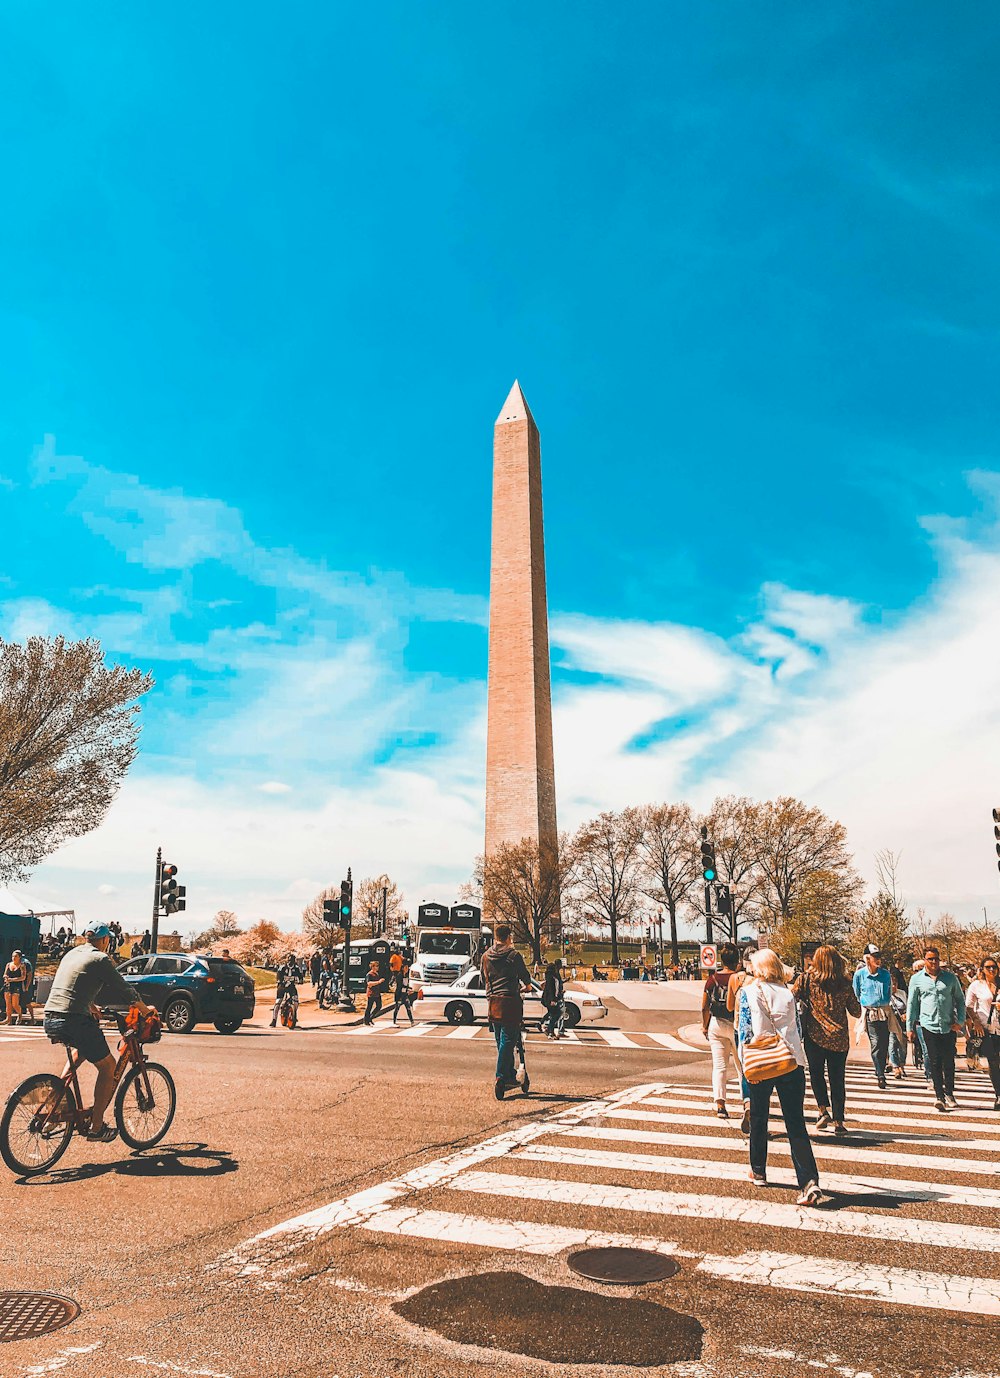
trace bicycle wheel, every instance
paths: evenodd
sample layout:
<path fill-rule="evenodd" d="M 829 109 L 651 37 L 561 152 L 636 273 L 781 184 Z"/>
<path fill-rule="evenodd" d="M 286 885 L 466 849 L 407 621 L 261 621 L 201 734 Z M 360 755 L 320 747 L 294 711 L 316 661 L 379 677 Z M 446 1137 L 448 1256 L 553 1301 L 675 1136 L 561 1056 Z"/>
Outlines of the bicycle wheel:
<path fill-rule="evenodd" d="M 10 1170 L 20 1176 L 30 1176 L 42 1173 L 52 1167 L 65 1151 L 73 1132 L 76 1113 L 75 1097 L 71 1088 L 66 1086 L 61 1079 L 51 1074 L 38 1074 L 27 1079 L 10 1094 L 0 1121 L 0 1156 Z M 52 1106 L 53 1113 L 44 1114 Z"/>
<path fill-rule="evenodd" d="M 176 1089 L 170 1073 L 161 1065 L 149 1062 L 140 1067 L 132 1067 L 124 1078 L 115 1099 L 115 1119 L 121 1138 L 129 1147 L 139 1150 L 152 1147 L 162 1139 L 171 1125 L 176 1107 Z"/>

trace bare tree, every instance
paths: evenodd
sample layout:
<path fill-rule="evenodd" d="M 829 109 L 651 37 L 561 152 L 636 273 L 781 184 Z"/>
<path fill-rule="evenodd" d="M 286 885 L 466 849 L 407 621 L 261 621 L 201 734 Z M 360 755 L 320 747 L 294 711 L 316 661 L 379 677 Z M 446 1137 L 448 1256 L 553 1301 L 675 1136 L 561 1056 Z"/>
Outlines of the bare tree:
<path fill-rule="evenodd" d="M 501 921 L 510 924 L 516 937 L 531 948 L 534 962 L 542 962 L 542 940 L 554 938 L 553 929 L 559 917 L 562 892 L 571 863 L 571 850 L 564 838 L 555 853 L 541 848 L 536 840 L 527 837 L 514 844 L 503 844 L 487 857 L 478 857 L 476 872 L 470 890 L 483 896 L 484 917 L 491 925 Z"/>
<path fill-rule="evenodd" d="M 62 638 L 31 637 L 24 645 L 0 642 L 0 884 L 23 879 L 31 868 L 68 839 L 86 834 L 102 821 L 136 753 L 139 728 L 137 699 L 151 689 L 153 677 L 138 670 L 107 665 L 97 640 L 70 642 Z"/>
<path fill-rule="evenodd" d="M 679 905 L 687 899 L 699 873 L 698 829 L 690 806 L 685 803 L 648 805 L 639 810 L 640 826 L 640 849 L 643 865 L 640 881 L 647 896 L 668 910 L 672 963 L 679 964 L 677 913 Z"/>
<path fill-rule="evenodd" d="M 641 855 L 642 821 L 638 808 L 631 807 L 618 812 L 607 811 L 580 827 L 572 841 L 574 883 L 572 889 L 574 903 L 582 913 L 594 913 L 610 927 L 613 965 L 619 965 L 618 926 L 631 918 L 639 888 Z"/>
<path fill-rule="evenodd" d="M 788 919 L 792 914 L 796 897 L 809 878 L 822 871 L 839 883 L 844 903 L 860 892 L 861 881 L 853 867 L 853 859 L 846 846 L 846 829 L 819 809 L 789 796 L 757 805 L 753 811 L 754 848 L 760 881 L 761 907 L 773 926 Z"/>
<path fill-rule="evenodd" d="M 210 927 L 192 940 L 192 947 L 209 947 L 228 938 L 236 937 L 243 931 L 237 920 L 237 916 L 233 911 L 225 910 L 220 910 L 216 914 Z"/>
<path fill-rule="evenodd" d="M 385 903 L 386 932 L 394 932 L 405 918 L 402 895 L 397 885 L 386 873 L 377 876 L 364 878 L 355 885 L 353 903 L 354 932 L 358 937 L 377 936 L 381 929 L 382 911 Z"/>

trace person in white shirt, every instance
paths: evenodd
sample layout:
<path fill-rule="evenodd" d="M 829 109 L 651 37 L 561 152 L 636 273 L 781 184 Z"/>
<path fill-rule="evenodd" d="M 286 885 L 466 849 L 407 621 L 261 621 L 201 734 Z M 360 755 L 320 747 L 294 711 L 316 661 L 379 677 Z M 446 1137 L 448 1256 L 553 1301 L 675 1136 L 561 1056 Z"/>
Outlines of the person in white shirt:
<path fill-rule="evenodd" d="M 800 1190 L 798 1205 L 816 1205 L 821 1197 L 816 1163 L 806 1127 L 804 1112 L 806 1056 L 798 1024 L 795 999 L 785 983 L 783 965 L 778 955 L 769 949 L 763 949 L 751 955 L 750 964 L 755 980 L 741 987 L 740 998 L 745 1004 L 750 1028 L 738 1030 L 741 1049 L 751 1040 L 776 1035 L 783 1041 L 797 1064 L 794 1069 L 764 1081 L 750 1082 L 750 1153 L 751 1179 L 756 1186 L 767 1186 L 766 1173 L 769 1111 L 772 1092 L 777 1092 L 793 1164 Z"/>
<path fill-rule="evenodd" d="M 986 1058 L 995 1097 L 994 1111 L 1000 1111 L 1000 966 L 996 958 L 988 957 L 981 962 L 977 979 L 972 981 L 966 993 L 967 1017 L 969 1023 L 977 1035 L 982 1037 L 982 1055 Z"/>

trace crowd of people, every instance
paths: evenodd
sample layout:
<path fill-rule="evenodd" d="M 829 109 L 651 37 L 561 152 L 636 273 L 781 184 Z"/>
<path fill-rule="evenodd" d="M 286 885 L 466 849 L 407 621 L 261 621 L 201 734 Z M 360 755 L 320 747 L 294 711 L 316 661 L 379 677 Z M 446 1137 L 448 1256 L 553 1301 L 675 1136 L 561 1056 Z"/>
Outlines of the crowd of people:
<path fill-rule="evenodd" d="M 928 945 L 908 976 L 873 944 L 868 945 L 856 970 L 849 977 L 843 955 L 829 944 L 819 947 L 802 973 L 789 970 L 775 952 L 765 949 L 752 953 L 744 964 L 737 946 L 726 944 L 719 951 L 720 967 L 705 980 L 701 1017 L 712 1055 L 712 1092 L 719 1118 L 728 1119 L 727 1088 L 731 1065 L 742 1086 L 742 1131 L 749 1137 L 750 1178 L 757 1186 L 766 1186 L 768 1123 L 772 1094 L 777 1095 L 803 1205 L 816 1205 L 822 1194 L 805 1118 L 806 1073 L 818 1109 L 814 1128 L 843 1138 L 849 1134 L 846 1118 L 846 1066 L 853 1032 L 856 1043 L 867 1037 L 876 1086 L 886 1091 L 890 1069 L 895 1079 L 905 1079 L 909 1049 L 933 1092 L 935 1109 L 944 1114 L 956 1108 L 955 1077 L 958 1038 L 964 1034 L 970 1065 L 981 1056 L 986 1060 L 995 1098 L 994 1109 L 1000 1113 L 1000 984 L 997 959 L 987 955 L 966 981 L 942 964 L 938 948 Z"/>

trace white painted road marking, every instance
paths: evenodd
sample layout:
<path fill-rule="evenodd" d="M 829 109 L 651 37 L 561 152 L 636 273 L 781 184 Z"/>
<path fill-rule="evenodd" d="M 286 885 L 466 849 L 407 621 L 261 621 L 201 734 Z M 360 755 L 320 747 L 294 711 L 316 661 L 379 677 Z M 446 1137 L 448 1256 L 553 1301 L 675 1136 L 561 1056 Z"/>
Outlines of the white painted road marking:
<path fill-rule="evenodd" d="M 895 1133 L 888 1129 L 884 1131 L 854 1130 L 851 1136 L 854 1142 L 876 1142 L 897 1144 L 901 1146 L 944 1146 L 951 1142 L 946 1133 L 924 1134 L 905 1132 Z M 687 1115 L 639 1108 L 610 1111 L 606 1118 L 647 1120 L 662 1123 L 686 1125 L 701 1125 L 714 1128 L 720 1123 L 714 1115 Z M 964 1151 L 997 1152 L 998 1144 L 992 1140 L 973 1140 L 962 1140 L 962 1147 Z M 825 1140 L 815 1140 L 817 1145 Z M 842 1141 L 833 1140 L 835 1145 Z M 942 1131 L 947 1125 L 942 1123 Z"/>
<path fill-rule="evenodd" d="M 555 1255 L 569 1248 L 588 1247 L 640 1247 L 671 1254 L 679 1252 L 677 1247 L 668 1241 L 651 1240 L 642 1236 L 602 1233 L 579 1228 L 541 1224 L 519 1220 L 503 1220 L 431 1210 L 411 1209 L 389 1210 L 366 1219 L 361 1226 L 366 1230 L 536 1254 Z"/>
<path fill-rule="evenodd" d="M 655 1190 L 487 1172 L 466 1171 L 444 1184 L 450 1189 L 527 1200 L 554 1202 L 621 1211 L 740 1223 L 842 1236 L 885 1239 L 893 1242 L 925 1245 L 932 1236 L 935 1248 L 969 1249 L 981 1252 L 1000 1253 L 1000 1229 L 909 1218 L 902 1219 L 847 1210 L 829 1213 L 816 1209 L 762 1201 Z"/>
<path fill-rule="evenodd" d="M 919 1153 L 907 1154 L 894 1153 L 868 1147 L 852 1147 L 838 1140 L 827 1141 L 814 1138 L 812 1142 L 817 1159 L 852 1160 L 904 1168 L 961 1174 L 997 1176 L 997 1161 L 972 1160 Z M 554 1133 L 621 1142 L 656 1144 L 689 1148 L 715 1149 L 747 1156 L 747 1143 L 743 1137 L 680 1133 L 611 1127 L 588 1126 L 584 1129 L 577 1128 L 553 1129 Z M 769 1155 L 790 1156 L 788 1144 L 779 1140 L 770 1142 L 768 1149 Z"/>
<path fill-rule="evenodd" d="M 746 1164 L 664 1154 L 623 1153 L 604 1150 L 591 1150 L 534 1143 L 511 1154 L 512 1158 L 613 1171 L 639 1172 L 744 1182 L 747 1177 Z M 822 1176 L 823 1187 L 833 1192 L 855 1195 L 891 1196 L 899 1199 L 1000 1211 L 1000 1191 L 977 1187 L 962 1187 L 940 1182 L 932 1183 L 916 1179 L 886 1178 L 824 1172 Z M 768 1177 L 771 1184 L 797 1188 L 793 1171 L 768 1165 Z"/>

